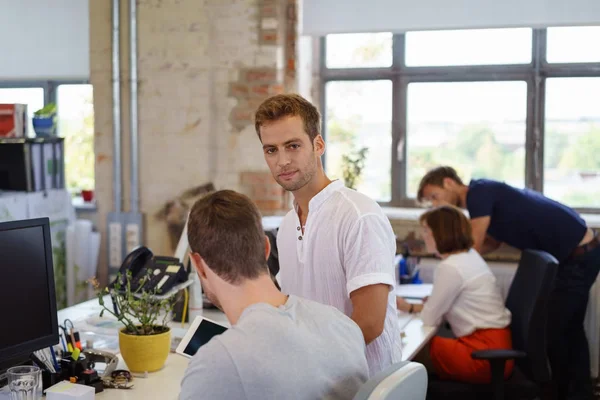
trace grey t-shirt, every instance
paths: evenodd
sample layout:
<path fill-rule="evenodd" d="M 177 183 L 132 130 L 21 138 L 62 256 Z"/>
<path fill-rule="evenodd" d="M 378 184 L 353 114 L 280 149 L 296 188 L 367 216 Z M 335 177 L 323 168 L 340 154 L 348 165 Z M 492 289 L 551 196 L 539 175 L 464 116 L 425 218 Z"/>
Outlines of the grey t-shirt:
<path fill-rule="evenodd" d="M 255 304 L 245 309 L 237 324 L 202 347 L 191 360 L 181 384 L 180 400 L 197 399 L 295 399 L 299 400 L 328 399 L 352 399 L 368 376 L 368 367 L 365 354 L 365 342 L 360 328 L 350 319 L 335 308 L 290 295 L 286 304 L 277 308 L 264 303 Z"/>

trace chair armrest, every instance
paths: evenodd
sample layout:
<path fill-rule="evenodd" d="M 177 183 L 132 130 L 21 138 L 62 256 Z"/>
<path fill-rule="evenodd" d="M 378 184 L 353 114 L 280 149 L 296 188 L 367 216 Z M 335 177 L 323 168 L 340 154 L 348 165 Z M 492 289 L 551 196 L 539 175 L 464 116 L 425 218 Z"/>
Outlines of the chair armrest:
<path fill-rule="evenodd" d="M 526 353 L 522 351 L 509 349 L 493 349 L 491 350 L 485 350 L 475 351 L 471 353 L 472 359 L 491 360 L 507 360 L 521 358 L 526 358 Z"/>

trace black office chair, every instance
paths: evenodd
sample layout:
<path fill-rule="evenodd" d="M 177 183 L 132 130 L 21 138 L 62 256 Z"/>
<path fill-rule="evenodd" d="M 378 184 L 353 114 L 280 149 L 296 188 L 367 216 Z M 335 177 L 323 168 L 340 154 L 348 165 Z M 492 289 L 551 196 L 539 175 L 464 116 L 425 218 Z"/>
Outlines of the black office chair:
<path fill-rule="evenodd" d="M 278 289 L 280 289 L 279 285 L 275 278 L 278 273 L 280 268 L 278 258 L 278 253 L 276 237 L 277 237 L 277 228 L 272 230 L 266 230 L 265 233 L 269 240 L 271 246 L 271 250 L 267 262 L 270 274 L 274 282 Z"/>
<path fill-rule="evenodd" d="M 557 260 L 549 254 L 541 251 L 524 250 L 507 297 L 506 306 L 512 313 L 511 329 L 512 333 L 513 350 L 488 350 L 472 352 L 472 357 L 489 361 L 491 365 L 492 379 L 491 385 L 481 384 L 477 385 L 451 381 L 430 380 L 427 400 L 450 399 L 494 399 L 498 400 L 511 399 L 534 399 L 542 395 L 548 387 L 551 377 L 551 373 L 547 356 L 546 327 L 548 312 L 548 301 L 558 266 Z M 507 381 L 503 379 L 505 363 L 510 359 L 515 359 L 515 367 L 511 376 Z"/>

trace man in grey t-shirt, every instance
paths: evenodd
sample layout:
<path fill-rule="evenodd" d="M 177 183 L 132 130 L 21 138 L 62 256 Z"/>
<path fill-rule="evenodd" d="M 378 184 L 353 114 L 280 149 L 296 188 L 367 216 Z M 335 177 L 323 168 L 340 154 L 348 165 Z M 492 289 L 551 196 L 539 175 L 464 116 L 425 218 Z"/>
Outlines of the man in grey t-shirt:
<path fill-rule="evenodd" d="M 350 319 L 335 308 L 281 293 L 270 278 L 266 262 L 270 251 L 270 244 L 263 231 L 260 215 L 256 207 L 247 197 L 232 191 L 218 191 L 202 198 L 192 208 L 188 222 L 188 239 L 191 251 L 191 259 L 209 299 L 224 312 L 233 327 L 200 348 L 189 364 L 181 385 L 180 399 L 352 399 L 368 376 L 364 337 L 360 328 Z"/>

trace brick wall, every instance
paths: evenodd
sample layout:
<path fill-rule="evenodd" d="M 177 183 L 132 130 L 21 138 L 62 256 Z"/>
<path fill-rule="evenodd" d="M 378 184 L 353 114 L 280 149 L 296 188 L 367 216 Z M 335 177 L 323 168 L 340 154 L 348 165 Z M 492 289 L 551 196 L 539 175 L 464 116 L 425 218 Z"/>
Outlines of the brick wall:
<path fill-rule="evenodd" d="M 145 244 L 158 254 L 169 254 L 169 245 L 166 226 L 153 215 L 167 202 L 188 188 L 212 181 L 218 189 L 228 188 L 241 191 L 255 198 L 265 214 L 280 212 L 290 203 L 275 183 L 267 178 L 269 174 L 252 121 L 252 114 L 259 103 L 272 94 L 294 89 L 293 76 L 287 70 L 285 41 L 289 8 L 288 0 L 138 0 L 140 189 L 140 207 L 146 218 Z M 104 239 L 101 251 L 101 278 L 106 279 L 105 215 L 112 210 L 112 160 L 111 27 L 111 1 L 90 1 L 90 51 L 91 81 L 94 86 L 96 172 L 98 211 L 98 225 Z M 128 210 L 129 189 L 128 90 L 128 4 L 121 4 L 122 99 L 124 210 Z"/>

